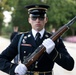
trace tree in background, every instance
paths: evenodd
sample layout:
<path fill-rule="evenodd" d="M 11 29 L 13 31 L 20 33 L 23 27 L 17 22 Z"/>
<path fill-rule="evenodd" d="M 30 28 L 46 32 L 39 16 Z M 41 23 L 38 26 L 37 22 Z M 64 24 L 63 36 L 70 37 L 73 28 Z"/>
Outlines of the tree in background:
<path fill-rule="evenodd" d="M 49 22 L 47 23 L 47 27 L 46 28 L 50 31 L 49 27 L 50 28 L 56 28 L 57 29 L 61 26 L 65 24 L 74 17 L 76 13 L 74 12 L 76 12 L 75 7 L 76 9 L 76 1 L 74 0 L 28 0 L 30 1 L 24 0 L 18 0 L 15 10 L 15 12 L 13 14 L 13 25 L 18 25 L 21 31 L 26 31 L 30 29 L 30 24 L 29 26 L 28 21 L 27 16 L 28 18 L 27 10 L 23 7 L 26 5 L 36 3 L 37 3 L 41 4 L 39 3 L 48 4 L 50 7 L 48 14 L 48 16 L 49 20 L 48 18 Z M 74 34 L 74 32 L 76 29 L 70 28 L 72 29 L 72 33 Z M 74 24 L 72 27 L 76 27 Z"/>
<path fill-rule="evenodd" d="M 51 26 L 52 24 L 52 27 L 57 29 L 61 26 L 65 24 L 75 16 L 76 16 L 76 9 L 75 11 L 76 7 L 76 1 L 74 0 L 50 0 L 52 1 L 48 0 L 47 1 L 47 2 L 50 6 L 51 7 L 48 13 L 49 17 L 49 26 Z M 70 32 L 67 32 L 71 34 L 68 35 L 72 35 L 73 34 L 74 35 L 76 34 L 74 33 L 76 30 L 76 28 L 74 30 L 74 26 L 75 28 L 76 26 L 75 24 L 76 24 L 76 22 L 71 28 L 72 34 Z M 50 28 L 51 27 L 49 27 L 49 28 Z"/>
<path fill-rule="evenodd" d="M 31 27 L 28 22 L 28 15 L 27 11 L 24 6 L 30 4 L 36 3 L 40 3 L 42 1 L 36 0 L 28 0 L 30 1 L 24 0 L 18 0 L 17 3 L 16 8 L 15 6 L 15 10 L 12 16 L 12 22 L 13 26 L 17 26 L 15 25 L 19 26 L 19 31 L 26 31 L 30 30 L 30 26 Z"/>
<path fill-rule="evenodd" d="M 1 36 L 1 32 L 3 25 L 3 21 L 4 17 L 3 13 L 5 10 L 10 11 L 11 9 L 8 2 L 7 1 L 9 0 L 0 0 L 0 34 Z"/>
<path fill-rule="evenodd" d="M 12 27 L 15 26 L 19 26 L 19 31 L 26 31 L 30 30 L 30 26 L 28 22 L 28 18 L 26 17 L 28 17 L 27 10 L 23 7 L 26 5 L 35 3 L 44 4 L 48 4 L 50 7 L 48 11 L 50 11 L 46 14 L 48 14 L 47 17 L 48 15 L 48 20 L 49 20 L 46 26 L 48 26 L 46 28 L 49 32 L 52 28 L 56 28 L 57 29 L 68 22 L 70 20 L 76 15 L 76 0 L 3 0 L 8 2 L 4 3 L 7 4 L 10 6 L 11 9 L 13 6 L 14 10 L 12 16 L 12 22 L 11 20 L 10 24 Z M 67 32 L 66 36 L 67 35 L 75 35 L 76 30 L 75 26 L 76 28 L 76 23 L 71 27 L 71 31 Z"/>

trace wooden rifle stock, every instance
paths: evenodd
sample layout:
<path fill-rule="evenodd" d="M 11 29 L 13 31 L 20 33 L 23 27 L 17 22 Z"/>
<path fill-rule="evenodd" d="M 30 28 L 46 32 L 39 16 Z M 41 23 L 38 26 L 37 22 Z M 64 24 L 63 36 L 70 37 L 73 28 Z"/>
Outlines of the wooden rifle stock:
<path fill-rule="evenodd" d="M 45 52 L 46 48 L 41 44 L 29 57 L 27 57 L 23 63 L 24 64 L 28 67 L 27 68 L 33 63 Z M 54 41 L 58 39 L 66 30 L 68 30 L 71 25 L 74 24 L 75 20 L 76 22 L 76 16 L 66 24 L 64 25 L 53 34 L 50 38 L 51 39 Z"/>

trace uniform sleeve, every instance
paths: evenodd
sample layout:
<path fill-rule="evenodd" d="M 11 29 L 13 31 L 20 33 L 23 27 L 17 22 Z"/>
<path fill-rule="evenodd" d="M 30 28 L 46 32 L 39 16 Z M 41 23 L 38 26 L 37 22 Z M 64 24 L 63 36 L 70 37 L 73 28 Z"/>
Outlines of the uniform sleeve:
<path fill-rule="evenodd" d="M 69 70 L 69 71 L 73 69 L 74 65 L 74 60 L 68 52 L 64 45 L 62 41 L 62 39 L 58 39 L 56 42 L 56 46 L 54 50 L 52 52 L 49 57 L 54 61 L 52 62 L 55 62 L 59 65 L 63 67 L 64 69 Z"/>
<path fill-rule="evenodd" d="M 19 39 L 19 35 L 17 35 L 12 42 L 0 55 L 0 71 L 1 69 L 4 73 L 5 72 L 9 74 L 10 72 L 10 75 L 14 75 L 14 70 L 17 65 L 18 64 L 15 64 L 11 62 L 13 59 L 18 53 L 17 47 Z"/>

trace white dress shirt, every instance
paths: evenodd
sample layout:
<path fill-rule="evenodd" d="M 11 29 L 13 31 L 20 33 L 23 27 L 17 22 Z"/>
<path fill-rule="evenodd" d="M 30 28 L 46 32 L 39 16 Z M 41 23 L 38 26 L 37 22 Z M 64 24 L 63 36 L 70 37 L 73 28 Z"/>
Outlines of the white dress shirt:
<path fill-rule="evenodd" d="M 45 30 L 44 28 L 40 31 L 39 32 L 41 35 L 40 38 L 42 38 L 44 34 Z M 32 33 L 35 39 L 36 33 L 39 33 L 37 32 L 39 31 L 37 31 L 33 29 L 32 28 Z"/>

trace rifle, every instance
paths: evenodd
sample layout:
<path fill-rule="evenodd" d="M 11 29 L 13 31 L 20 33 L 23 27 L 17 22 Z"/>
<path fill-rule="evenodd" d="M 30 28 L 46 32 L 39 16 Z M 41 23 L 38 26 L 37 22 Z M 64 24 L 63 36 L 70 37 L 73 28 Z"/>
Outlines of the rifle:
<path fill-rule="evenodd" d="M 41 44 L 29 57 L 28 55 L 28 59 L 27 57 L 23 63 L 24 64 L 28 67 L 27 68 L 33 63 L 45 52 L 46 48 Z M 51 39 L 54 41 L 58 39 L 58 37 L 60 37 L 63 33 L 69 29 L 72 24 L 74 24 L 74 23 L 76 20 L 76 16 L 66 24 L 64 25 L 55 32 L 50 38 Z"/>

